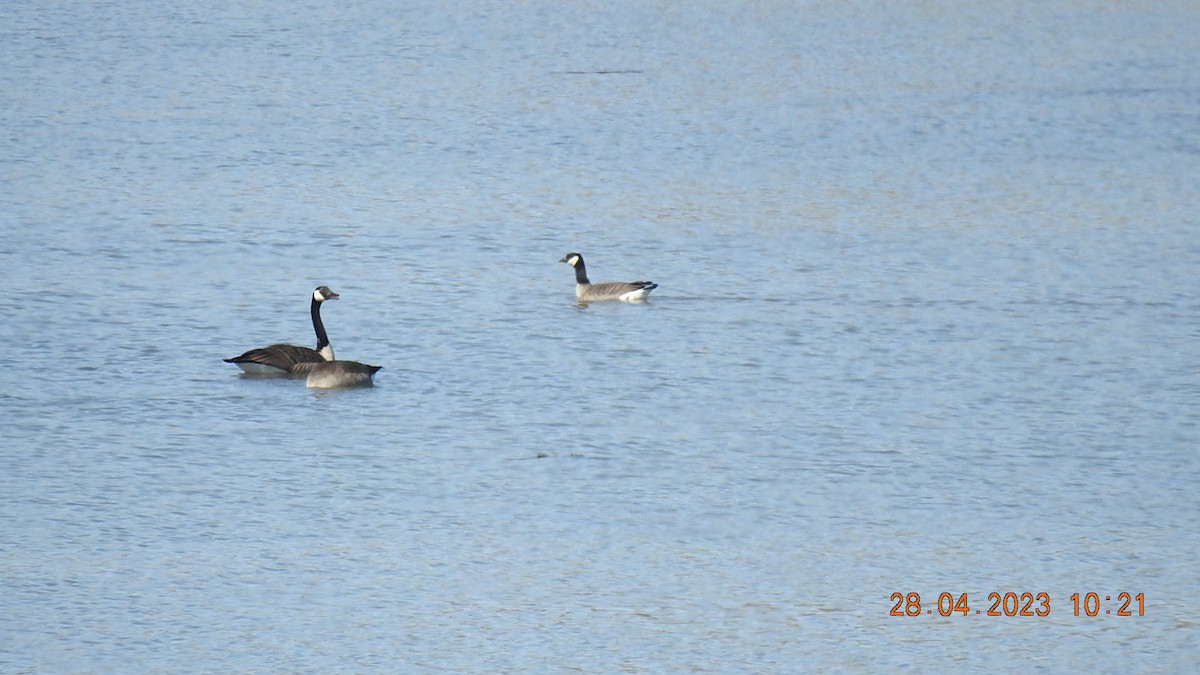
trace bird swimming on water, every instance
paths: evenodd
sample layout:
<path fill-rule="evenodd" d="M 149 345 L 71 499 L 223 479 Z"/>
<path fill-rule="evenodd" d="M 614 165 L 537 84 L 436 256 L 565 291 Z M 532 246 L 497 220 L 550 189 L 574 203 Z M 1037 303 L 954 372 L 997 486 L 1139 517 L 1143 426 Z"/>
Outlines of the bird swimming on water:
<path fill-rule="evenodd" d="M 246 375 L 288 375 L 298 377 L 307 375 L 313 364 L 334 360 L 334 354 L 321 318 L 320 310 L 323 302 L 341 297 L 326 286 L 319 286 L 312 291 L 310 311 L 313 326 L 317 339 L 316 349 L 282 343 L 273 344 L 266 347 L 252 349 L 236 357 L 225 359 L 225 362 L 237 365 Z"/>
<path fill-rule="evenodd" d="M 637 302 L 645 301 L 650 292 L 657 288 L 658 284 L 648 281 L 591 283 L 588 278 L 584 261 L 582 255 L 576 252 L 569 252 L 559 262 L 571 265 L 575 269 L 576 285 L 576 296 L 578 301 L 583 302 L 614 300 Z"/>

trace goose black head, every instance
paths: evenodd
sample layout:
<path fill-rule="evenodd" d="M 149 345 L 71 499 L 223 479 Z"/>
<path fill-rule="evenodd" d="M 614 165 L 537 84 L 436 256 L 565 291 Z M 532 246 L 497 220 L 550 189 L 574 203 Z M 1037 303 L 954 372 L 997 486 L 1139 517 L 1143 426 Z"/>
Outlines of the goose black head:
<path fill-rule="evenodd" d="M 582 257 L 580 253 L 572 252 L 565 255 L 559 262 L 568 264 L 574 267 L 582 262 Z"/>
<path fill-rule="evenodd" d="M 328 300 L 336 299 L 340 297 L 337 293 L 333 292 L 328 286 L 320 286 L 313 290 L 313 299 L 317 302 L 321 302 Z"/>

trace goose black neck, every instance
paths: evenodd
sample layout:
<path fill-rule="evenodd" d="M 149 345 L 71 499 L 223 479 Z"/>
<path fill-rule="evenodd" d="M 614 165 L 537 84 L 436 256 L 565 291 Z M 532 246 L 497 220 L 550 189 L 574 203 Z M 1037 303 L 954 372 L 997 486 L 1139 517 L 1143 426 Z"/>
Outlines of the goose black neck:
<path fill-rule="evenodd" d="M 311 303 L 311 313 L 312 321 L 317 340 L 317 345 L 316 350 L 318 351 L 330 345 L 320 314 L 320 310 L 321 302 L 314 297 Z"/>
<path fill-rule="evenodd" d="M 577 263 L 574 267 L 577 284 L 590 284 L 586 272 L 585 266 L 583 260 L 579 259 Z"/>

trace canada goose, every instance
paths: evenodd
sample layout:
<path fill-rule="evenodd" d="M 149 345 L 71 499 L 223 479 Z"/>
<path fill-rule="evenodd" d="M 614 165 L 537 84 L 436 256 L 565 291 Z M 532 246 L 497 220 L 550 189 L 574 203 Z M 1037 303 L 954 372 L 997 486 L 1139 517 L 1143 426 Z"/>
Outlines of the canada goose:
<path fill-rule="evenodd" d="M 320 307 L 322 302 L 339 298 L 339 295 L 326 286 L 319 286 L 312 292 L 311 315 L 313 326 L 317 339 L 316 349 L 287 344 L 273 344 L 263 348 L 252 349 L 239 356 L 224 361 L 239 366 L 246 374 L 269 375 L 283 375 L 302 376 L 307 374 L 313 363 L 333 361 L 334 354 L 320 316 Z"/>
<path fill-rule="evenodd" d="M 337 388 L 361 386 L 371 386 L 373 382 L 373 375 L 383 367 L 369 365 L 353 361 L 329 361 L 311 364 L 305 385 L 310 388 Z"/>
<path fill-rule="evenodd" d="M 580 253 L 572 252 L 565 255 L 559 262 L 566 263 L 574 267 L 576 279 L 576 296 L 578 301 L 583 302 L 610 300 L 619 300 L 633 302 L 644 301 L 650 292 L 659 286 L 651 281 L 619 282 L 604 282 L 593 284 L 588 280 L 584 261 Z"/>

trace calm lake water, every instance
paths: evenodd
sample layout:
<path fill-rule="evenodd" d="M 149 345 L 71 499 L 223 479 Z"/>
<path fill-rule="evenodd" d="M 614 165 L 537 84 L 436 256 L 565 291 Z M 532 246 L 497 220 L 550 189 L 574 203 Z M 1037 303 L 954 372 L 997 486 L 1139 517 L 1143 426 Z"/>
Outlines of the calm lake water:
<path fill-rule="evenodd" d="M 0 278 L 6 297 L 0 339 L 0 672 L 731 672 L 1009 670 L 1191 672 L 1200 649 L 1200 427 L 1200 10 L 1191 2 L 458 2 L 51 3 L 9 0 L 0 11 Z M 322 283 L 343 295 L 323 312 L 338 357 L 384 365 L 372 389 L 314 392 L 295 380 L 247 379 L 221 360 L 276 341 L 313 345 L 307 298 Z M 659 282 L 649 304 L 576 304 L 565 252 L 582 251 L 593 278 Z M 939 615 L 939 594 L 967 595 L 967 614 Z"/>

